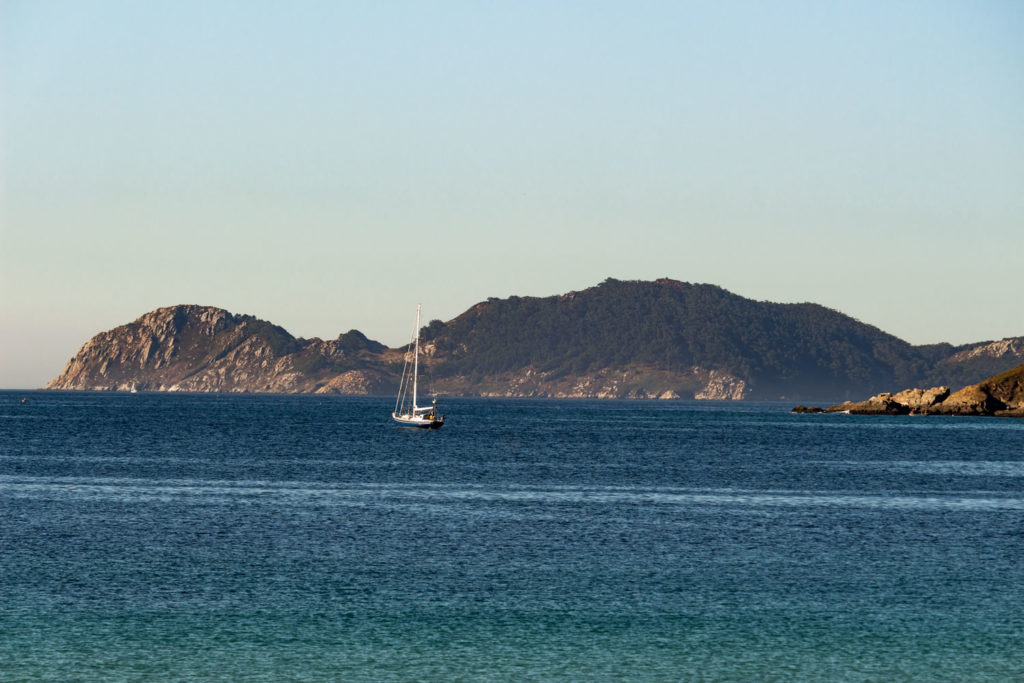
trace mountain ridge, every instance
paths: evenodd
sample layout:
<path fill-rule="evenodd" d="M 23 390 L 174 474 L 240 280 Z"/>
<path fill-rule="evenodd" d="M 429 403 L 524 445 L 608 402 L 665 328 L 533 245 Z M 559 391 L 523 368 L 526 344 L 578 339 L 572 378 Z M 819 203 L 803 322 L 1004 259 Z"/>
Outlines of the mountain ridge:
<path fill-rule="evenodd" d="M 1024 361 L 1024 337 L 956 346 L 945 344 L 915 346 L 842 313 L 814 303 L 784 304 L 747 299 L 717 286 L 668 280 L 626 281 L 608 279 L 597 286 L 547 297 L 489 298 L 448 321 L 432 320 L 421 332 L 423 370 L 428 385 L 436 392 L 453 395 L 524 396 L 567 398 L 832 399 L 863 395 L 910 385 L 965 384 Z M 388 348 L 353 329 L 333 340 L 296 338 L 274 323 L 208 306 L 184 305 L 157 309 L 89 339 L 45 389 L 390 394 L 397 385 L 405 350 Z"/>

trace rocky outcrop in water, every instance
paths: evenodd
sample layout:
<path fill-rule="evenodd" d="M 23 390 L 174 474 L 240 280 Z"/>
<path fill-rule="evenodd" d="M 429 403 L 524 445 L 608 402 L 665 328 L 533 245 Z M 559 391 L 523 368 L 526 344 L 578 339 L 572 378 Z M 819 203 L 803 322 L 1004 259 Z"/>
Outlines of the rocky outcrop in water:
<path fill-rule="evenodd" d="M 846 402 L 823 409 L 798 406 L 791 411 L 797 413 L 820 412 L 838 412 L 862 415 L 943 415 L 1024 417 L 1024 364 L 1013 369 L 987 379 L 977 384 L 969 385 L 952 394 L 946 386 L 927 389 L 909 389 L 896 394 L 882 393 L 860 402 Z"/>
<path fill-rule="evenodd" d="M 902 391 L 892 396 L 894 402 L 908 407 L 911 412 L 920 412 L 925 411 L 946 400 L 950 394 L 950 387 L 942 386 L 924 390 L 915 388 Z"/>
<path fill-rule="evenodd" d="M 907 406 L 895 401 L 890 393 L 881 393 L 864 401 L 856 402 L 848 401 L 828 408 L 823 412 L 839 412 L 863 415 L 892 415 L 909 414 L 911 410 Z"/>

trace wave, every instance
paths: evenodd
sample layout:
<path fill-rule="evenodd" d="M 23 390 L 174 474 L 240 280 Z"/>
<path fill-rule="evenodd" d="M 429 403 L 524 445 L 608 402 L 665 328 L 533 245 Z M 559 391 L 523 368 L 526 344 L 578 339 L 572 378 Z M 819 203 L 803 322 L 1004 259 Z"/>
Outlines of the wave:
<path fill-rule="evenodd" d="M 425 504 L 455 507 L 465 504 L 599 505 L 637 505 L 687 507 L 788 508 L 809 508 L 832 507 L 853 508 L 978 511 L 1024 510 L 1024 498 L 1011 496 L 924 493 L 895 495 L 816 491 L 801 491 L 584 486 L 534 486 L 500 487 L 421 483 L 325 484 L 321 482 L 276 481 L 266 480 L 226 481 L 187 479 L 152 480 L 131 478 L 47 477 L 0 475 L 0 495 L 15 498 L 102 500 L 145 503 L 162 501 L 200 505 L 234 503 L 249 499 L 276 505 L 376 506 L 400 507 Z"/>

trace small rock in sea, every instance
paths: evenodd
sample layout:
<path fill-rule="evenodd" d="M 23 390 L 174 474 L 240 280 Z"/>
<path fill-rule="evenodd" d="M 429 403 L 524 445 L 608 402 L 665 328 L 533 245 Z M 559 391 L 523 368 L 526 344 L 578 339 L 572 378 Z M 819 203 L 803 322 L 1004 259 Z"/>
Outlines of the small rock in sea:
<path fill-rule="evenodd" d="M 802 405 L 798 405 L 791 410 L 792 413 L 820 413 L 824 412 L 824 409 L 817 407 L 809 407 Z"/>

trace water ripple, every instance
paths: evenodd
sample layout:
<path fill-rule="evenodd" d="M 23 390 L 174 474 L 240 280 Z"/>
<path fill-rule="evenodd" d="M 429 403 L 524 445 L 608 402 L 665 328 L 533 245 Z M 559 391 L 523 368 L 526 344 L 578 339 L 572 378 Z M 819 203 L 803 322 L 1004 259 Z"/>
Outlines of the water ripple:
<path fill-rule="evenodd" d="M 845 507 L 889 509 L 991 511 L 1024 509 L 1024 498 L 1013 496 L 971 495 L 960 492 L 948 495 L 937 495 L 933 493 L 890 495 L 820 491 L 769 491 L 728 489 L 552 486 L 496 487 L 434 484 L 430 483 L 326 485 L 320 482 L 254 480 L 250 481 L 219 481 L 188 479 L 149 480 L 132 478 L 46 477 L 3 475 L 0 479 L 0 495 L 14 497 L 133 501 L 189 501 L 194 504 L 221 503 L 257 498 L 277 503 L 345 505 L 385 504 L 393 506 L 421 502 L 441 503 L 472 502 L 549 505 L 580 504 L 607 505 L 782 507 Z"/>

